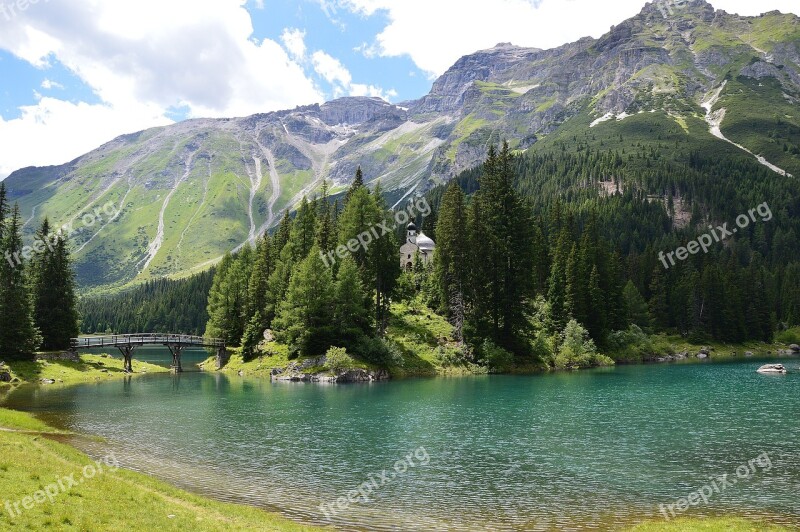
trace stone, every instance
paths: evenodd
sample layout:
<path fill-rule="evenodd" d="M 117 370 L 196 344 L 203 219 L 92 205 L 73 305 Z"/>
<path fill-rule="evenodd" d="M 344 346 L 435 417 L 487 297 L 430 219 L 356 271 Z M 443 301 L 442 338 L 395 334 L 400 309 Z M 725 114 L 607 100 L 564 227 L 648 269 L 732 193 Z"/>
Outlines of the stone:
<path fill-rule="evenodd" d="M 745 357 L 750 357 L 754 356 L 754 353 L 751 351 L 747 351 L 744 353 Z"/>
<path fill-rule="evenodd" d="M 791 344 L 789 347 L 790 350 L 795 353 L 800 352 L 800 345 L 796 344 Z"/>
<path fill-rule="evenodd" d="M 708 355 L 710 351 L 709 350 L 707 347 L 702 347 L 699 351 L 700 354 L 703 354 Z"/>
<path fill-rule="evenodd" d="M 785 368 L 782 364 L 766 364 L 762 366 L 757 370 L 758 373 L 771 374 L 786 374 L 787 372 Z"/>
<path fill-rule="evenodd" d="M 53 379 L 45 378 L 40 381 L 43 384 L 54 384 L 56 381 Z"/>
<path fill-rule="evenodd" d="M 708 354 L 706 353 L 701 352 L 696 355 L 698 359 L 703 359 L 708 358 Z"/>
<path fill-rule="evenodd" d="M 10 373 L 5 371 L 0 371 L 0 382 L 11 382 L 12 378 Z"/>

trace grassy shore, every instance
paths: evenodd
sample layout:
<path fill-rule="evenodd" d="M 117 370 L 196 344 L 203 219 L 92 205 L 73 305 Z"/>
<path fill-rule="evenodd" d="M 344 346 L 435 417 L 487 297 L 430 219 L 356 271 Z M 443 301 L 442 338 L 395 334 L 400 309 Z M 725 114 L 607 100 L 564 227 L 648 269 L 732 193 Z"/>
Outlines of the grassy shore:
<path fill-rule="evenodd" d="M 98 464 L 76 449 L 49 439 L 45 435 L 58 432 L 26 414 L 0 408 L 0 491 L 3 495 L 0 510 L 0 529 L 54 530 L 209 531 L 244 530 L 297 531 L 321 529 L 301 525 L 280 516 L 249 507 L 218 502 L 191 494 L 142 474 Z M 61 481 L 66 489 L 62 490 L 57 481 L 71 476 L 78 484 L 70 487 L 66 480 Z M 85 473 L 87 466 L 92 466 L 97 473 L 91 478 Z M 44 493 L 49 488 L 50 498 Z"/>
<path fill-rule="evenodd" d="M 114 467 L 114 461 L 96 462 L 76 449 L 48 438 L 62 433 L 27 414 L 0 408 L 0 491 L 3 495 L 0 510 L 0 529 L 115 530 L 147 531 L 152 530 L 173 531 L 190 530 L 203 531 L 246 530 L 283 531 L 311 531 L 324 529 L 300 524 L 278 515 L 250 507 L 219 502 L 189 493 L 142 474 Z M 684 519 L 646 522 L 631 528 L 629 532 L 681 532 L 685 531 L 720 532 L 776 532 L 788 529 L 737 518 L 717 518 L 713 519 Z M 96 473 L 90 477 L 85 471 L 89 466 Z M 65 478 L 73 478 L 78 483 L 72 486 Z M 64 487 L 57 486 L 60 478 Z"/>
<path fill-rule="evenodd" d="M 123 360 L 119 358 L 112 358 L 108 355 L 82 354 L 79 362 L 63 360 L 13 361 L 6 362 L 11 370 L 12 381 L 37 383 L 46 380 L 51 380 L 58 384 L 74 384 L 90 382 L 97 382 L 120 378 L 129 375 L 123 372 Z M 170 372 L 168 368 L 139 361 L 134 359 L 131 364 L 134 374 Z"/>
<path fill-rule="evenodd" d="M 667 522 L 662 520 L 645 522 L 629 529 L 629 532 L 751 532 L 777 532 L 788 531 L 788 528 L 763 523 L 741 518 L 717 518 L 699 519 L 681 518 Z"/>

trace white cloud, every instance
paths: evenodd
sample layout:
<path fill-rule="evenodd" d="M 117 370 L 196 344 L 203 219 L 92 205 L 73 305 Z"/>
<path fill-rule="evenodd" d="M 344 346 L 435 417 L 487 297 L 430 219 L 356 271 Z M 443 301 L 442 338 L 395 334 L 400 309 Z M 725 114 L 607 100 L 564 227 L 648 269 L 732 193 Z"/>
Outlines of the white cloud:
<path fill-rule="evenodd" d="M 333 94 L 334 98 L 340 97 L 345 95 L 354 96 L 363 96 L 378 97 L 388 101 L 398 95 L 394 89 L 384 90 L 378 86 L 367 84 L 352 83 L 352 76 L 348 69 L 337 59 L 323 51 L 319 50 L 312 53 L 311 60 L 314 69 L 320 76 L 333 86 Z"/>
<path fill-rule="evenodd" d="M 148 105 L 138 105 L 121 110 L 104 105 L 77 104 L 43 96 L 36 105 L 23 107 L 21 117 L 7 121 L 0 119 L 0 145 L 14 148 L 3 150 L 0 160 L 0 176 L 6 176 L 14 170 L 31 165 L 51 165 L 62 164 L 93 149 L 119 135 L 152 126 L 165 125 L 169 123 L 158 106 Z"/>
<path fill-rule="evenodd" d="M 63 85 L 59 83 L 46 78 L 41 84 L 41 88 L 48 90 L 55 88 L 60 89 L 64 89 Z"/>
<path fill-rule="evenodd" d="M 77 156 L 114 136 L 166 122 L 165 111 L 172 107 L 184 107 L 192 117 L 241 116 L 323 101 L 323 97 L 298 63 L 275 40 L 254 40 L 252 22 L 242 0 L 51 0 L 30 5 L 11 19 L 0 17 L 0 47 L 39 68 L 46 69 L 55 61 L 60 62 L 94 91 L 102 103 L 97 105 L 79 104 L 43 98 L 36 105 L 23 109 L 20 119 L 0 122 L 0 135 L 6 147 L 0 155 L 0 177 L 19 165 L 60 163 Z"/>
<path fill-rule="evenodd" d="M 306 50 L 306 46 L 304 41 L 306 33 L 305 31 L 294 28 L 293 29 L 285 28 L 282 33 L 281 40 L 294 61 L 301 62 L 305 61 Z"/>
<path fill-rule="evenodd" d="M 323 51 L 319 50 L 312 54 L 312 63 L 316 72 L 325 79 L 329 84 L 340 85 L 345 87 L 349 86 L 352 80 L 352 76 L 345 66 L 337 59 Z"/>
<path fill-rule="evenodd" d="M 510 42 L 520 46 L 551 48 L 588 36 L 598 37 L 607 32 L 610 27 L 640 12 L 645 2 L 641 0 L 616 0 L 612 2 L 600 2 L 596 0 L 494 0 L 490 2 L 467 2 L 459 0 L 340 0 L 338 6 L 368 17 L 383 9 L 389 21 L 385 28 L 375 37 L 375 42 L 359 48 L 368 56 L 376 54 L 383 56 L 409 56 L 419 68 L 433 75 L 440 75 L 461 57 L 479 50 L 489 48 L 500 42 Z M 798 12 L 797 0 L 712 0 L 714 7 L 746 15 L 755 15 L 773 9 L 779 9 L 785 12 Z"/>

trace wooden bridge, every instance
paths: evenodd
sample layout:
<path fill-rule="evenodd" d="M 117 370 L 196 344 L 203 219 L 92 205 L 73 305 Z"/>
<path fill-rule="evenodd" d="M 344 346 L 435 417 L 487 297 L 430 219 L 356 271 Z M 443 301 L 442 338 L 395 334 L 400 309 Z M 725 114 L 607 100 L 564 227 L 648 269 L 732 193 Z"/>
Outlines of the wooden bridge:
<path fill-rule="evenodd" d="M 132 373 L 131 361 L 134 349 L 141 346 L 162 345 L 169 349 L 173 357 L 171 369 L 176 372 L 182 372 L 181 361 L 181 352 L 187 348 L 212 348 L 216 350 L 216 356 L 217 370 L 221 367 L 227 357 L 225 340 L 198 336 L 171 334 L 148 333 L 141 333 L 137 334 L 112 335 L 104 336 L 88 336 L 71 339 L 71 346 L 73 350 L 109 347 L 119 349 L 124 359 L 124 372 Z"/>

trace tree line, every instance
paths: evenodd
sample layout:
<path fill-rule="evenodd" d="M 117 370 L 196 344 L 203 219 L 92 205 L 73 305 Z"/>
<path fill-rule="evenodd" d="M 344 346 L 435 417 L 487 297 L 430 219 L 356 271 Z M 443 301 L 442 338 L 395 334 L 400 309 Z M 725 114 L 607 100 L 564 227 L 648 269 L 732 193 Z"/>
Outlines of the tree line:
<path fill-rule="evenodd" d="M 67 349 L 71 338 L 78 335 L 78 316 L 76 308 L 75 284 L 67 236 L 51 227 L 50 223 L 46 217 L 35 234 L 32 246 L 24 246 L 22 236 L 22 222 L 18 204 L 10 207 L 4 183 L 0 183 L 0 356 L 11 360 L 32 359 L 37 349 L 52 350 Z"/>
<path fill-rule="evenodd" d="M 115 294 L 86 297 L 80 299 L 78 307 L 81 317 L 81 332 L 88 334 L 129 334 L 143 332 L 200 335 L 204 333 L 208 317 L 206 310 L 209 292 L 214 275 L 214 268 L 186 279 L 177 280 L 165 279 L 153 280 L 131 289 Z"/>
<path fill-rule="evenodd" d="M 399 273 L 398 241 L 394 233 L 387 234 L 334 261 L 326 260 L 330 251 L 355 239 L 359 235 L 388 220 L 391 215 L 379 186 L 371 192 L 364 184 L 362 172 L 358 169 L 354 181 L 341 201 L 331 201 L 326 184 L 320 196 L 311 200 L 303 199 L 294 217 L 286 213 L 276 231 L 260 238 L 255 248 L 248 246 L 235 255 L 227 254 L 218 266 L 209 295 L 207 336 L 224 338 L 229 345 L 242 346 L 246 355 L 250 355 L 270 328 L 278 340 L 288 345 L 292 354 L 322 354 L 332 345 L 343 347 L 363 358 L 378 361 L 387 357 L 388 349 L 381 340 L 388 324 L 390 303 Z"/>

